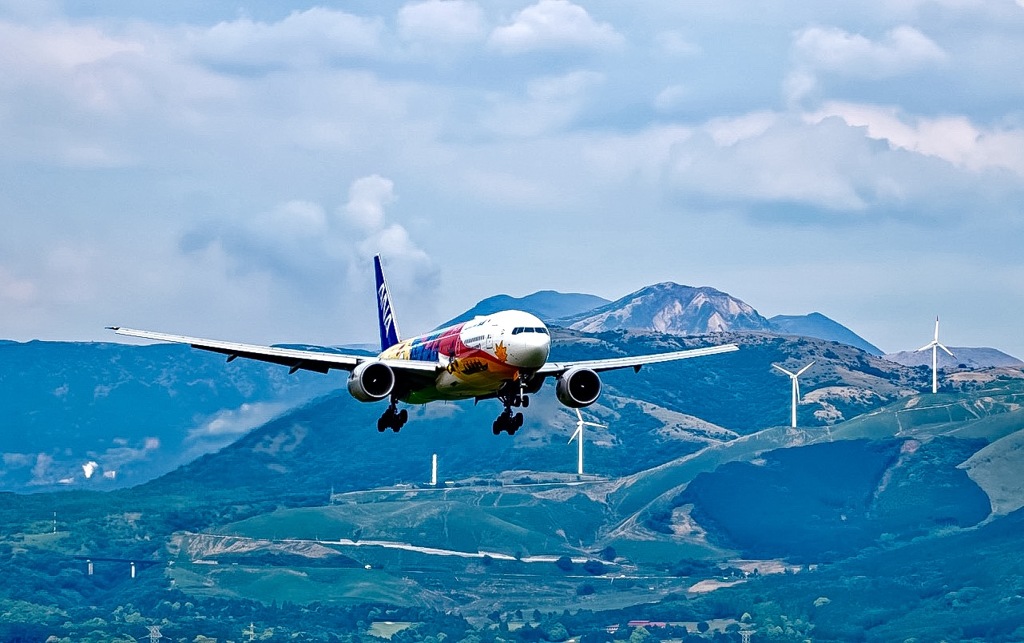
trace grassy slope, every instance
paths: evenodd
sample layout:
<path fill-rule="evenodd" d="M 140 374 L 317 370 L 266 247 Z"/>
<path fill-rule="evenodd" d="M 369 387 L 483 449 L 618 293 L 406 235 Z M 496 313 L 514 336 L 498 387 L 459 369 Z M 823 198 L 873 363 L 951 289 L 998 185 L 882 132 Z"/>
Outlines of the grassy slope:
<path fill-rule="evenodd" d="M 786 613 L 789 624 L 799 619 L 811 625 L 813 641 L 900 641 L 912 636 L 921 641 L 958 640 L 1019 641 L 1024 633 L 1024 596 L 1024 562 L 1019 555 L 1024 524 L 1024 512 L 1019 511 L 977 528 L 955 531 L 939 538 L 922 538 L 900 546 L 884 549 L 868 549 L 856 557 L 813 571 L 792 575 L 768 577 L 720 591 L 707 600 L 749 611 L 763 629 L 766 621 L 778 626 L 786 623 L 777 615 Z"/>

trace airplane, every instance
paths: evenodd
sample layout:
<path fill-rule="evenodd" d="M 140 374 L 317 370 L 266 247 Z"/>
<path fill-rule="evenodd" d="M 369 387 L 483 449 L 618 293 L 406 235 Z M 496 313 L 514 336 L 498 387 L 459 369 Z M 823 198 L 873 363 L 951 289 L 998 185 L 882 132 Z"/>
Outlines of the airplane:
<path fill-rule="evenodd" d="M 600 372 L 631 367 L 636 373 L 644 365 L 737 351 L 735 343 L 665 353 L 579 361 L 549 362 L 550 332 L 536 315 L 516 310 L 503 310 L 408 339 L 401 339 L 379 254 L 374 263 L 381 352 L 376 356 L 370 356 L 229 342 L 113 326 L 107 328 L 121 335 L 186 345 L 226 355 L 228 363 L 240 357 L 289 366 L 291 374 L 303 369 L 327 374 L 332 369 L 348 371 L 347 389 L 358 402 L 390 401 L 377 423 L 377 430 L 398 432 L 408 420 L 408 410 L 398 408 L 398 403 L 421 404 L 442 400 L 498 399 L 505 408 L 492 425 L 493 434 L 513 434 L 524 425 L 524 415 L 512 409 L 529 407 L 530 395 L 537 393 L 547 377 L 555 377 L 555 394 L 560 403 L 575 410 L 595 403 L 601 392 Z"/>

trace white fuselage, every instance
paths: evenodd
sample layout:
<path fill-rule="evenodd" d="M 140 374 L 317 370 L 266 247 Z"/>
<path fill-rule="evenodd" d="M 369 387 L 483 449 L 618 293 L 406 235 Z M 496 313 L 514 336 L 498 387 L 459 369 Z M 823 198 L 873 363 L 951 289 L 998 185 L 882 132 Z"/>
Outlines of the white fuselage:
<path fill-rule="evenodd" d="M 469 321 L 400 342 L 380 354 L 381 359 L 436 361 L 444 368 L 431 384 L 408 392 L 405 396 L 406 401 L 417 403 L 440 399 L 462 399 L 493 395 L 507 382 L 518 380 L 525 375 L 531 374 L 546 363 L 550 349 L 550 336 L 547 328 L 539 318 L 523 311 L 509 310 L 475 318 Z"/>

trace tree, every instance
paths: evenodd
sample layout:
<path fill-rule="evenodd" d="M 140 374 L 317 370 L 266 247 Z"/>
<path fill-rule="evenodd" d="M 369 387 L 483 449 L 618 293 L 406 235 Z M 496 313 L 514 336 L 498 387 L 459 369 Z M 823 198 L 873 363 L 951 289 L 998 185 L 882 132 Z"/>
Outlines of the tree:
<path fill-rule="evenodd" d="M 573 562 L 569 556 L 564 555 L 555 560 L 555 564 L 558 568 L 564 572 L 568 572 L 572 570 L 574 566 Z"/>
<path fill-rule="evenodd" d="M 568 631 L 562 623 L 556 622 L 545 629 L 544 636 L 549 641 L 556 641 L 554 642 L 564 641 L 569 638 Z"/>
<path fill-rule="evenodd" d="M 653 638 L 648 630 L 645 627 L 641 626 L 634 629 L 630 635 L 629 639 L 629 643 L 650 643 L 651 639 Z"/>

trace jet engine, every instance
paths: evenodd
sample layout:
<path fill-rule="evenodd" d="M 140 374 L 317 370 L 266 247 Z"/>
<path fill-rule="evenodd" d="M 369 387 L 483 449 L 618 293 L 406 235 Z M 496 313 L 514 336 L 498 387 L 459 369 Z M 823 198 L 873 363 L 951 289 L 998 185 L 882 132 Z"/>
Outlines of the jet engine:
<path fill-rule="evenodd" d="M 373 402 L 389 397 L 395 385 L 395 376 L 393 370 L 386 364 L 376 361 L 365 361 L 356 366 L 351 373 L 347 385 L 350 394 L 356 399 L 362 402 Z"/>
<path fill-rule="evenodd" d="M 556 385 L 556 391 L 557 399 L 564 405 L 571 408 L 581 408 L 593 404 L 599 397 L 601 390 L 601 381 L 599 376 L 595 371 L 584 368 L 574 368 L 567 371 L 557 378 Z"/>

